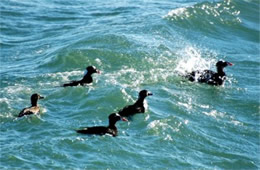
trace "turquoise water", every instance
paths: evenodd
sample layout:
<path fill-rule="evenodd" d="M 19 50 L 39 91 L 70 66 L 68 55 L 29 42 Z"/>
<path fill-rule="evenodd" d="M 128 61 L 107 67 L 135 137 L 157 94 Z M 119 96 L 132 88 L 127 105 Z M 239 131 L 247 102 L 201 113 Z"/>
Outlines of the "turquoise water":
<path fill-rule="evenodd" d="M 0 27 L 0 75 L 1 79 L 0 118 L 1 127 L 0 142 L 0 169 L 154 169 L 260 169 L 259 99 L 260 95 L 259 16 L 259 0 L 227 0 L 223 1 L 185 0 L 166 0 L 160 1 L 150 0 L 138 1 L 134 0 L 90 1 L 78 0 L 74 1 L 48 0 L 1 0 Z M 119 134 L 116 138 L 109 136 L 86 136 L 75 133 L 75 129 L 86 126 L 107 125 L 109 114 L 135 101 L 141 89 L 152 91 L 154 95 L 147 98 L 149 108 L 147 113 L 136 115 L 129 123 L 117 122 Z M 215 64 L 220 58 L 235 64 L 225 69 L 228 78 L 224 86 L 217 87 L 189 82 L 179 76 L 186 71 L 197 69 L 215 69 Z M 71 80 L 81 79 L 87 65 L 95 65 L 103 74 L 93 76 L 94 82 L 91 86 L 62 88 L 58 86 Z M 46 97 L 39 102 L 42 114 L 20 118 L 15 117 L 21 109 L 30 105 L 30 95 L 36 92 Z"/>

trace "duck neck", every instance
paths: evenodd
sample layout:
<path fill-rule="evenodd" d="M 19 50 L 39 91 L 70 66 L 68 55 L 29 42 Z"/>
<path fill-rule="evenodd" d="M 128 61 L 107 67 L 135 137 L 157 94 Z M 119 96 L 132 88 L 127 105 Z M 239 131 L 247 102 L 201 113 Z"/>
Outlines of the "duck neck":
<path fill-rule="evenodd" d="M 107 127 L 114 129 L 116 129 L 116 125 L 115 127 L 116 122 L 114 121 L 109 121 L 109 126 Z"/>
<path fill-rule="evenodd" d="M 86 83 L 91 83 L 93 80 L 91 75 L 93 74 L 88 72 L 83 78 L 84 79 L 80 80 Z"/>
<path fill-rule="evenodd" d="M 221 76 L 225 76 L 224 69 L 223 67 L 218 67 L 217 69 L 217 73 Z"/>
<path fill-rule="evenodd" d="M 143 105 L 145 98 L 141 97 L 139 97 L 135 104 L 138 105 Z"/>
<path fill-rule="evenodd" d="M 92 73 L 88 72 L 87 73 L 84 77 L 91 77 Z"/>
<path fill-rule="evenodd" d="M 32 106 L 37 106 L 37 100 L 33 101 L 31 101 Z"/>

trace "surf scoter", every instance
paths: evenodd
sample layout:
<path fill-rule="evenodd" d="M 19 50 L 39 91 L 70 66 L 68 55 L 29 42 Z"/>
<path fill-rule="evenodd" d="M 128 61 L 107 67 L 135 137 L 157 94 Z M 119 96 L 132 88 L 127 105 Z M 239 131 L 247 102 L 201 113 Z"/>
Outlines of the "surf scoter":
<path fill-rule="evenodd" d="M 148 96 L 154 95 L 146 90 L 143 90 L 139 92 L 139 97 L 137 101 L 132 105 L 130 105 L 126 106 L 118 112 L 119 115 L 127 117 L 132 116 L 138 113 L 143 113 L 147 110 L 146 106 L 147 108 L 147 103 L 145 103 L 145 98 Z"/>
<path fill-rule="evenodd" d="M 41 107 L 37 106 L 37 103 L 38 99 L 42 99 L 45 97 L 40 96 L 40 95 L 36 93 L 32 95 L 31 98 L 31 102 L 32 106 L 30 107 L 25 108 L 19 113 L 18 117 L 21 117 L 25 115 L 37 114 L 40 110 L 40 108 Z"/>
<path fill-rule="evenodd" d="M 118 130 L 117 132 L 117 127 L 115 126 L 116 122 L 120 120 L 124 121 L 128 121 L 127 119 L 122 117 L 118 114 L 117 113 L 114 113 L 110 114 L 108 118 L 109 118 L 109 125 L 107 127 L 103 126 L 87 127 L 80 130 L 76 130 L 77 132 L 77 133 L 93 135 L 102 135 L 109 134 L 113 136 L 113 137 L 117 136 Z"/>
<path fill-rule="evenodd" d="M 186 75 L 185 77 L 189 79 L 188 80 L 192 81 L 192 82 L 196 80 L 201 83 L 206 83 L 208 84 L 217 86 L 218 85 L 222 85 L 225 79 L 226 79 L 226 75 L 224 71 L 224 68 L 227 66 L 232 66 L 233 64 L 229 62 L 223 61 L 219 61 L 216 63 L 217 71 L 218 72 L 216 72 L 210 70 L 198 71 L 194 71 Z"/>
<path fill-rule="evenodd" d="M 82 86 L 86 84 L 89 84 L 93 82 L 93 79 L 91 75 L 94 73 L 98 73 L 99 74 L 101 73 L 100 70 L 96 69 L 96 67 L 94 66 L 88 66 L 85 71 L 84 76 L 81 80 L 77 81 L 78 80 L 74 81 L 72 81 L 69 83 L 61 85 L 64 87 L 71 86 L 76 86 L 80 85 Z"/>

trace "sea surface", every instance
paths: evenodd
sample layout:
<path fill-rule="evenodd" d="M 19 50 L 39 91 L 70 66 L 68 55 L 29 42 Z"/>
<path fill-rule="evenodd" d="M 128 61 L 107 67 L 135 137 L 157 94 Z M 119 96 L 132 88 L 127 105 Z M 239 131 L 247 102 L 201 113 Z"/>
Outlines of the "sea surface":
<path fill-rule="evenodd" d="M 260 23 L 260 0 L 109 0 L 0 0 L 0 160 L 0 169 L 136 169 L 235 169 L 260 169 Z M 127 105 L 134 103 L 141 89 L 150 90 L 154 95 L 147 98 L 149 109 L 145 114 L 138 114 L 128 122 L 117 122 L 119 133 L 117 137 L 106 136 L 90 136 L 78 134 L 74 131 L 82 127 L 107 125 L 109 114 L 117 111 Z M 193 70 L 215 69 L 215 63 L 219 60 L 231 61 L 235 66 L 225 68 L 227 79 L 223 86 L 218 87 L 186 81 L 181 75 Z M 96 66 L 103 74 L 93 74 L 94 81 L 92 85 L 64 88 L 59 85 L 82 78 L 85 68 L 90 65 Z M 34 93 L 40 94 L 46 98 L 38 102 L 41 108 L 41 114 L 17 118 L 18 113 L 25 107 L 30 106 L 30 96 Z"/>

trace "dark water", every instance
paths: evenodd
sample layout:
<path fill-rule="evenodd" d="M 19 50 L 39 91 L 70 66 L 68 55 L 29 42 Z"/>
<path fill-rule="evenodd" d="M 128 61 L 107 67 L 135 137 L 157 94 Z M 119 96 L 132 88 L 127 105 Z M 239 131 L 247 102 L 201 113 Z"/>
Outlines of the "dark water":
<path fill-rule="evenodd" d="M 215 1 L 191 0 L 137 1 L 133 0 L 91 1 L 78 0 L 74 1 L 48 0 L 1 0 L 0 27 L 0 75 L 1 79 L 0 88 L 1 93 L 0 106 L 1 131 L 0 138 L 1 142 L 0 169 L 7 169 L 143 169 L 260 169 L 259 102 L 260 98 L 259 37 L 259 9 L 260 5 L 258 0 L 235 0 Z M 142 89 L 147 89 L 155 94 L 147 99 L 149 107 L 148 113 L 137 115 L 129 123 L 117 122 L 119 136 L 115 138 L 108 136 L 85 136 L 76 134 L 74 130 L 85 126 L 106 125 L 109 114 L 136 100 L 138 93 Z M 224 86 L 216 87 L 189 82 L 178 76 L 186 71 L 197 69 L 215 69 L 215 62 L 221 59 L 234 63 L 234 67 L 225 68 L 228 78 Z M 102 75 L 94 75 L 94 83 L 90 86 L 61 88 L 57 86 L 69 81 L 81 78 L 87 65 L 94 65 L 102 71 Z M 42 114 L 17 119 L 16 116 L 22 108 L 30 105 L 30 95 L 36 92 L 46 97 L 39 102 Z"/>

